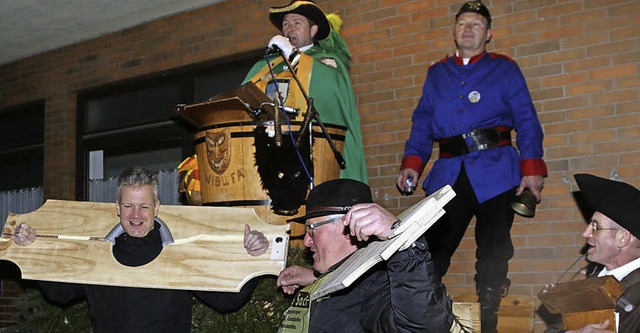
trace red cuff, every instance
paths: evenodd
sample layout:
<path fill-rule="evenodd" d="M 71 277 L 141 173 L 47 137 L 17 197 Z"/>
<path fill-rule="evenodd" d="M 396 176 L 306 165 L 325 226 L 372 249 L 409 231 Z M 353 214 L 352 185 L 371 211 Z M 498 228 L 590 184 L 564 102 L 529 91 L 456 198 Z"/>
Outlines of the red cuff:
<path fill-rule="evenodd" d="M 547 177 L 547 169 L 546 164 L 543 159 L 531 158 L 533 159 L 526 159 L 520 161 L 521 173 L 522 176 L 540 176 Z"/>
<path fill-rule="evenodd" d="M 402 170 L 408 168 L 412 169 L 416 171 L 420 174 L 424 168 L 425 164 L 422 161 L 418 156 L 411 155 L 407 155 L 409 156 L 404 157 L 401 164 L 400 170 Z"/>

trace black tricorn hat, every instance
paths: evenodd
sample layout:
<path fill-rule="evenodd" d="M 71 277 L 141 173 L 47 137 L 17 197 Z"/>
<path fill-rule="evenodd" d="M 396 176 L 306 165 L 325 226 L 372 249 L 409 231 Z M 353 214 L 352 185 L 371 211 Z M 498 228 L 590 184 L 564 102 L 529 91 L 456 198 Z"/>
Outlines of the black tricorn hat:
<path fill-rule="evenodd" d="M 588 174 L 575 174 L 575 178 L 581 193 L 587 204 L 594 211 L 600 212 L 630 232 L 639 239 L 640 237 L 640 190 L 626 183 L 607 179 Z"/>
<path fill-rule="evenodd" d="M 459 10 L 455 17 L 456 19 L 463 13 L 470 12 L 479 14 L 486 18 L 488 23 L 488 27 L 491 27 L 492 19 L 489 11 L 487 7 L 479 0 L 475 0 L 473 1 L 469 1 L 465 2 Z"/>
<path fill-rule="evenodd" d="M 297 222 L 304 223 L 308 219 L 323 216 L 337 214 L 345 214 L 350 210 L 353 205 L 361 203 L 373 203 L 370 187 L 362 182 L 346 178 L 344 179 L 335 179 L 320 184 L 311 190 L 307 199 L 306 208 L 306 215 L 287 220 L 287 222 Z"/>
<path fill-rule="evenodd" d="M 306 1 L 292 0 L 288 5 L 279 7 L 271 7 L 269 11 L 269 17 L 271 22 L 281 31 L 285 15 L 291 13 L 299 14 L 306 17 L 318 26 L 318 30 L 313 39 L 317 41 L 325 39 L 330 34 L 330 25 L 323 10 L 316 4 L 312 1 Z"/>

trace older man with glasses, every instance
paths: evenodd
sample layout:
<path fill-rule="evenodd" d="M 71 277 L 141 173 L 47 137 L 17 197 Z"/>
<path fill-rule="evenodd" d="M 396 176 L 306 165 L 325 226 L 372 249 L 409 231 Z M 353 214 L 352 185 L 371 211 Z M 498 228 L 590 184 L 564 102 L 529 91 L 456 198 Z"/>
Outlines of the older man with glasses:
<path fill-rule="evenodd" d="M 587 174 L 576 174 L 575 178 L 581 194 L 589 208 L 593 211 L 589 224 L 585 228 L 582 234 L 588 244 L 587 257 L 589 261 L 603 265 L 602 269 L 592 276 L 613 276 L 623 284 L 625 290 L 621 297 L 634 307 L 629 312 L 621 308 L 616 309 L 616 323 L 611 323 L 608 319 L 603 322 L 594 322 L 578 330 L 561 330 L 559 321 L 550 326 L 545 332 L 550 333 L 562 332 L 571 333 L 602 332 L 640 332 L 640 191 L 632 185 Z"/>
<path fill-rule="evenodd" d="M 321 184 L 314 188 L 308 196 L 305 216 L 289 220 L 306 224 L 305 244 L 313 253 L 313 269 L 297 266 L 289 266 L 280 273 L 277 283 L 287 294 L 293 294 L 299 287 L 305 287 L 296 295 L 278 332 L 448 332 L 453 320 L 451 300 L 447 296 L 445 288 L 435 274 L 433 263 L 423 236 L 411 248 L 395 253 L 388 261 L 376 265 L 348 288 L 314 301 L 310 296 L 324 278 L 328 276 L 347 258 L 370 241 L 387 239 L 391 235 L 394 222 L 398 221 L 397 217 L 373 202 L 369 185 L 350 179 L 336 179 Z"/>

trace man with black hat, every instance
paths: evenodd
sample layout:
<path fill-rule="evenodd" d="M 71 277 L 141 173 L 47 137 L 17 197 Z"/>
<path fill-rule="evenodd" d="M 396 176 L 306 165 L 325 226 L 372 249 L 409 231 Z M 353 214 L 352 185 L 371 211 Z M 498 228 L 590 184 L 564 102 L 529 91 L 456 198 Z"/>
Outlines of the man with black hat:
<path fill-rule="evenodd" d="M 323 123 L 343 126 L 347 127 L 343 152 L 346 168 L 341 171 L 340 177 L 355 179 L 367 183 L 367 175 L 359 119 L 349 73 L 350 63 L 350 54 L 346 43 L 339 34 L 342 23 L 341 19 L 335 14 L 326 15 L 320 7 L 312 1 L 293 0 L 288 5 L 270 8 L 269 15 L 271 23 L 283 33 L 275 36 L 268 42 L 268 50 L 279 50 L 282 56 L 272 55 L 254 65 L 245 78 L 245 83 L 252 81 L 272 99 L 287 107 L 299 110 L 303 114 L 308 108 L 303 92 L 308 94 L 318 112 Z M 292 63 L 293 69 L 288 68 L 282 57 L 286 57 Z M 301 88 L 292 76 L 294 70 L 302 86 Z"/>
<path fill-rule="evenodd" d="M 586 238 L 589 247 L 586 258 L 590 261 L 604 266 L 601 271 L 593 275 L 602 276 L 612 275 L 626 288 L 621 297 L 634 307 L 628 312 L 620 308 L 616 309 L 617 323 L 616 332 L 640 332 L 640 190 L 628 184 L 587 174 L 576 174 L 575 178 L 583 198 L 593 213 L 589 223 L 581 235 Z M 554 324 L 545 332 L 549 333 L 556 332 L 578 333 L 595 332 L 614 332 L 607 329 L 610 325 L 609 319 L 601 323 L 592 323 L 579 330 L 559 331 Z"/>
<path fill-rule="evenodd" d="M 279 331 L 282 332 L 449 332 L 453 319 L 451 301 L 435 273 L 428 249 L 423 237 L 417 240 L 412 247 L 396 253 L 386 262 L 378 263 L 349 287 L 320 299 L 311 299 L 312 292 L 317 289 L 320 281 L 331 274 L 345 260 L 359 248 L 374 239 L 385 240 L 392 232 L 392 226 L 397 219 L 394 215 L 372 201 L 370 187 L 361 182 L 349 179 L 337 179 L 322 183 L 313 189 L 308 196 L 307 214 L 292 221 L 305 223 L 307 232 L 304 239 L 305 244 L 313 253 L 313 270 L 298 266 L 289 266 L 280 273 L 277 283 L 287 294 L 292 294 L 300 287 L 304 287 L 296 296 Z"/>
<path fill-rule="evenodd" d="M 417 181 L 431 156 L 433 143 L 439 143 L 439 156 L 422 185 L 428 195 L 447 184 L 452 186 L 457 195 L 445 208 L 447 214 L 427 232 L 427 241 L 431 249 L 438 274 L 444 276 L 472 218 L 476 216 L 475 235 L 477 246 L 475 280 L 481 306 L 482 332 L 496 332 L 497 312 L 502 297 L 507 294 L 510 283 L 508 277 L 508 262 L 515 253 L 510 234 L 514 216 L 511 205 L 515 197 L 528 188 L 540 202 L 544 177 L 547 173 L 542 148 L 543 133 L 524 78 L 517 64 L 506 56 L 486 51 L 486 45 L 492 38 L 492 18 L 488 9 L 481 1 L 468 1 L 463 4 L 455 16 L 454 38 L 457 49 L 454 55 L 446 57 L 429 68 L 420 101 L 413 114 L 411 132 L 406 144 L 397 184 L 400 190 L 411 193 L 407 182 Z M 512 144 L 511 133 L 515 129 L 518 150 Z"/>

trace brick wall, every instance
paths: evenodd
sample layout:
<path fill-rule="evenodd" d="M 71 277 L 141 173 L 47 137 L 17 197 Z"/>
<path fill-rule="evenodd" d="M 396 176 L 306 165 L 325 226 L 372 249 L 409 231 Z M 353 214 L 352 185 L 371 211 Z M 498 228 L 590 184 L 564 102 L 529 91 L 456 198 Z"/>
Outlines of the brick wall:
<path fill-rule="evenodd" d="M 571 195 L 576 189 L 573 173 L 587 172 L 606 177 L 614 177 L 640 186 L 640 36 L 640 3 L 636 0 L 486 0 L 494 17 L 494 38 L 488 49 L 509 55 L 522 66 L 545 132 L 545 156 L 550 173 L 534 219 L 517 218 L 512 232 L 517 251 L 511 264 L 512 294 L 536 295 L 544 284 L 554 282 L 577 257 L 584 242 L 580 235 L 584 225 Z M 229 0 L 221 4 L 174 16 L 0 66 L 0 108 L 42 98 L 46 100 L 45 165 L 45 197 L 50 198 L 73 199 L 75 191 L 75 91 L 191 64 L 233 57 L 252 50 L 263 50 L 267 41 L 276 31 L 267 22 L 266 14 L 270 5 L 280 5 L 286 1 Z M 377 202 L 397 213 L 421 198 L 400 196 L 394 185 L 406 138 L 409 133 L 411 113 L 419 98 L 426 71 L 430 64 L 453 52 L 452 30 L 453 16 L 461 0 L 318 0 L 319 4 L 329 12 L 337 11 L 345 21 L 343 34 L 353 53 L 352 77 L 360 114 L 370 182 Z M 454 258 L 446 283 L 453 294 L 473 292 L 474 244 L 471 227 Z M 535 332 L 541 332 L 544 326 L 538 319 Z"/>
<path fill-rule="evenodd" d="M 2 287 L 2 292 L 0 295 L 0 328 L 9 327 L 13 321 L 12 315 L 15 310 L 15 303 L 18 297 L 19 297 L 23 290 L 18 280 L 10 280 L 0 280 Z"/>
<path fill-rule="evenodd" d="M 19 270 L 17 266 L 12 263 L 4 261 L 0 261 L 0 276 L 3 280 L 0 280 L 0 329 L 10 326 L 13 322 L 12 315 L 16 308 L 16 304 L 17 300 L 23 292 L 23 288 L 21 284 Z"/>

